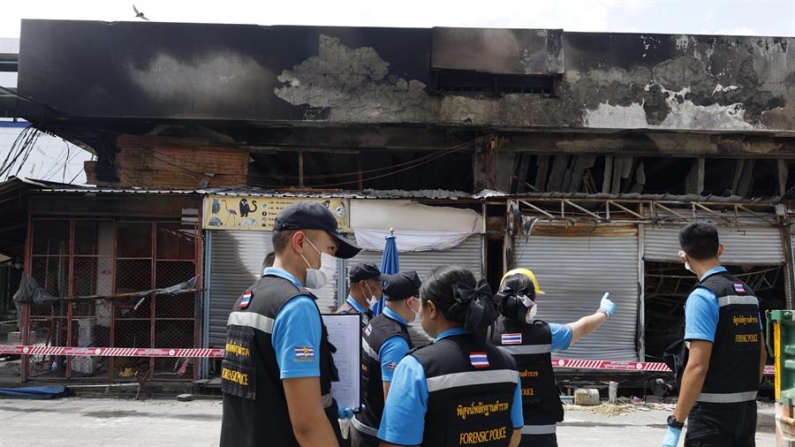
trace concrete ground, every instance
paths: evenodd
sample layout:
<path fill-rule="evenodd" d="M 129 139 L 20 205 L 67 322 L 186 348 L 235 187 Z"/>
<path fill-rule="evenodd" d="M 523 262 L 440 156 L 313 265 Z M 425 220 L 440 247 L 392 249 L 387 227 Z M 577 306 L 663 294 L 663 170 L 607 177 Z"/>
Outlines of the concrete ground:
<path fill-rule="evenodd" d="M 0 398 L 0 447 L 33 447 L 52 446 L 67 447 L 134 446 L 158 447 L 165 446 L 218 446 L 221 416 L 221 403 L 218 399 L 181 402 L 171 399 L 159 399 L 140 402 L 132 400 L 97 398 L 73 398 L 48 401 L 35 401 Z M 624 407 L 621 415 L 605 406 L 587 408 L 567 407 L 566 420 L 558 429 L 560 447 L 586 445 L 593 447 L 625 445 L 636 447 L 660 447 L 665 428 L 665 420 L 670 411 L 661 406 L 635 405 Z M 773 409 L 771 405 L 761 405 L 757 442 L 759 447 L 771 447 L 775 445 L 773 430 Z"/>

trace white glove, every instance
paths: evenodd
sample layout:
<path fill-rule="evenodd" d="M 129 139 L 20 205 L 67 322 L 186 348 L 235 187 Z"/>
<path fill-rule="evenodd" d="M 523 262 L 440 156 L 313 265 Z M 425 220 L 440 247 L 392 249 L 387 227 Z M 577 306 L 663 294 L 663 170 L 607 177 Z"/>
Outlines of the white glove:
<path fill-rule="evenodd" d="M 608 318 L 612 316 L 615 312 L 616 307 L 615 303 L 608 298 L 610 292 L 606 292 L 601 299 L 600 306 L 597 312 L 601 312 L 607 314 Z"/>

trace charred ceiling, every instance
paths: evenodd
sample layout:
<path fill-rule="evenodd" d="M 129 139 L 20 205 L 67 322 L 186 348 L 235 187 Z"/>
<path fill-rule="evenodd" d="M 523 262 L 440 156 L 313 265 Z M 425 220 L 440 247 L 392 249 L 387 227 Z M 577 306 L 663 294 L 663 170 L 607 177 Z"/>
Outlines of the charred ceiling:
<path fill-rule="evenodd" d="M 627 156 L 575 155 L 564 154 L 550 155 L 518 154 L 513 158 L 511 180 L 504 189 L 512 193 L 551 192 L 597 194 L 652 194 L 735 196 L 750 198 L 767 197 L 780 197 L 795 186 L 795 165 L 783 160 L 759 159 Z"/>

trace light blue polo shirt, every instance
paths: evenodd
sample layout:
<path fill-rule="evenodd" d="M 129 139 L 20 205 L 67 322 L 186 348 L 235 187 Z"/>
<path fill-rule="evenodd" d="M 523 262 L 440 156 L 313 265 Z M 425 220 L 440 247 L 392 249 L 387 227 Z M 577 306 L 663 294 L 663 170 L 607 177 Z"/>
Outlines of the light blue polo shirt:
<path fill-rule="evenodd" d="M 397 366 L 409 350 L 409 346 L 405 339 L 399 335 L 395 335 L 385 340 L 379 351 L 382 380 L 384 382 L 391 382 Z M 385 306 L 383 313 L 386 316 L 396 321 L 405 327 L 409 327 L 407 321 L 397 313 Z"/>
<path fill-rule="evenodd" d="M 361 306 L 356 301 L 353 297 L 349 295 L 346 300 L 347 303 L 360 314 L 365 314 L 367 311 Z"/>
<path fill-rule="evenodd" d="M 419 445 L 422 441 L 429 394 L 424 369 L 416 358 L 410 355 L 404 357 L 395 371 L 385 406 L 378 435 L 379 439 L 390 443 L 402 445 Z M 521 428 L 524 424 L 521 400 L 521 386 L 517 373 L 517 385 L 513 401 L 511 417 L 514 429 Z M 458 327 L 446 331 L 439 335 L 435 341 L 448 337 L 467 333 L 465 329 Z"/>
<path fill-rule="evenodd" d="M 572 338 L 572 330 L 570 326 L 566 324 L 549 323 L 549 328 L 550 328 L 552 340 L 551 345 L 551 351 L 562 351 L 567 349 L 570 347 Z"/>
<path fill-rule="evenodd" d="M 322 326 L 321 316 L 313 299 L 305 294 L 293 298 L 283 305 L 277 314 L 274 322 L 272 336 L 272 345 L 275 351 L 281 379 L 316 377 L 320 377 L 320 353 Z M 276 276 L 290 281 L 299 288 L 304 287 L 297 278 L 285 270 L 273 267 L 267 267 L 262 274 Z"/>

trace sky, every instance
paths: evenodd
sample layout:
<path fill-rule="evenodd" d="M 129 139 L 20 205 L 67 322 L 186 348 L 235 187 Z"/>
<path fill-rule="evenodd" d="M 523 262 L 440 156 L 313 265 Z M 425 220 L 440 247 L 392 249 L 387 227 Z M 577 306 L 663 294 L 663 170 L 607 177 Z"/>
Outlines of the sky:
<path fill-rule="evenodd" d="M 232 0 L 217 1 L 199 0 L 190 1 L 164 0 L 5 0 L 0 8 L 0 37 L 18 37 L 21 18 L 34 18 L 117 21 L 134 20 L 133 4 L 151 20 L 178 22 L 238 23 L 266 25 L 292 24 L 317 25 L 420 27 L 447 26 L 517 28 L 551 28 L 572 31 L 612 31 L 616 32 L 722 34 L 778 36 L 795 36 L 795 0 L 500 0 L 478 1 L 405 0 L 390 2 L 352 0 L 254 1 Z"/>
<path fill-rule="evenodd" d="M 795 37 L 795 0 L 499 0 L 479 1 L 405 0 L 390 2 L 351 0 L 255 1 L 233 0 L 216 1 L 152 0 L 0 0 L 0 51 L 4 38 L 19 38 L 21 20 L 27 18 L 79 20 L 126 21 L 136 20 L 133 4 L 152 21 L 255 24 L 262 25 L 301 25 L 415 27 L 427 28 L 436 26 L 457 27 L 535 28 L 561 29 L 568 31 L 779 36 Z M 78 183 L 84 183 L 83 162 L 91 158 L 90 154 L 51 137 L 44 137 L 19 172 L 20 176 Z M 0 159 L 4 159 L 19 129 L 0 127 Z M 16 78 L 2 73 L 0 86 L 16 87 Z"/>

